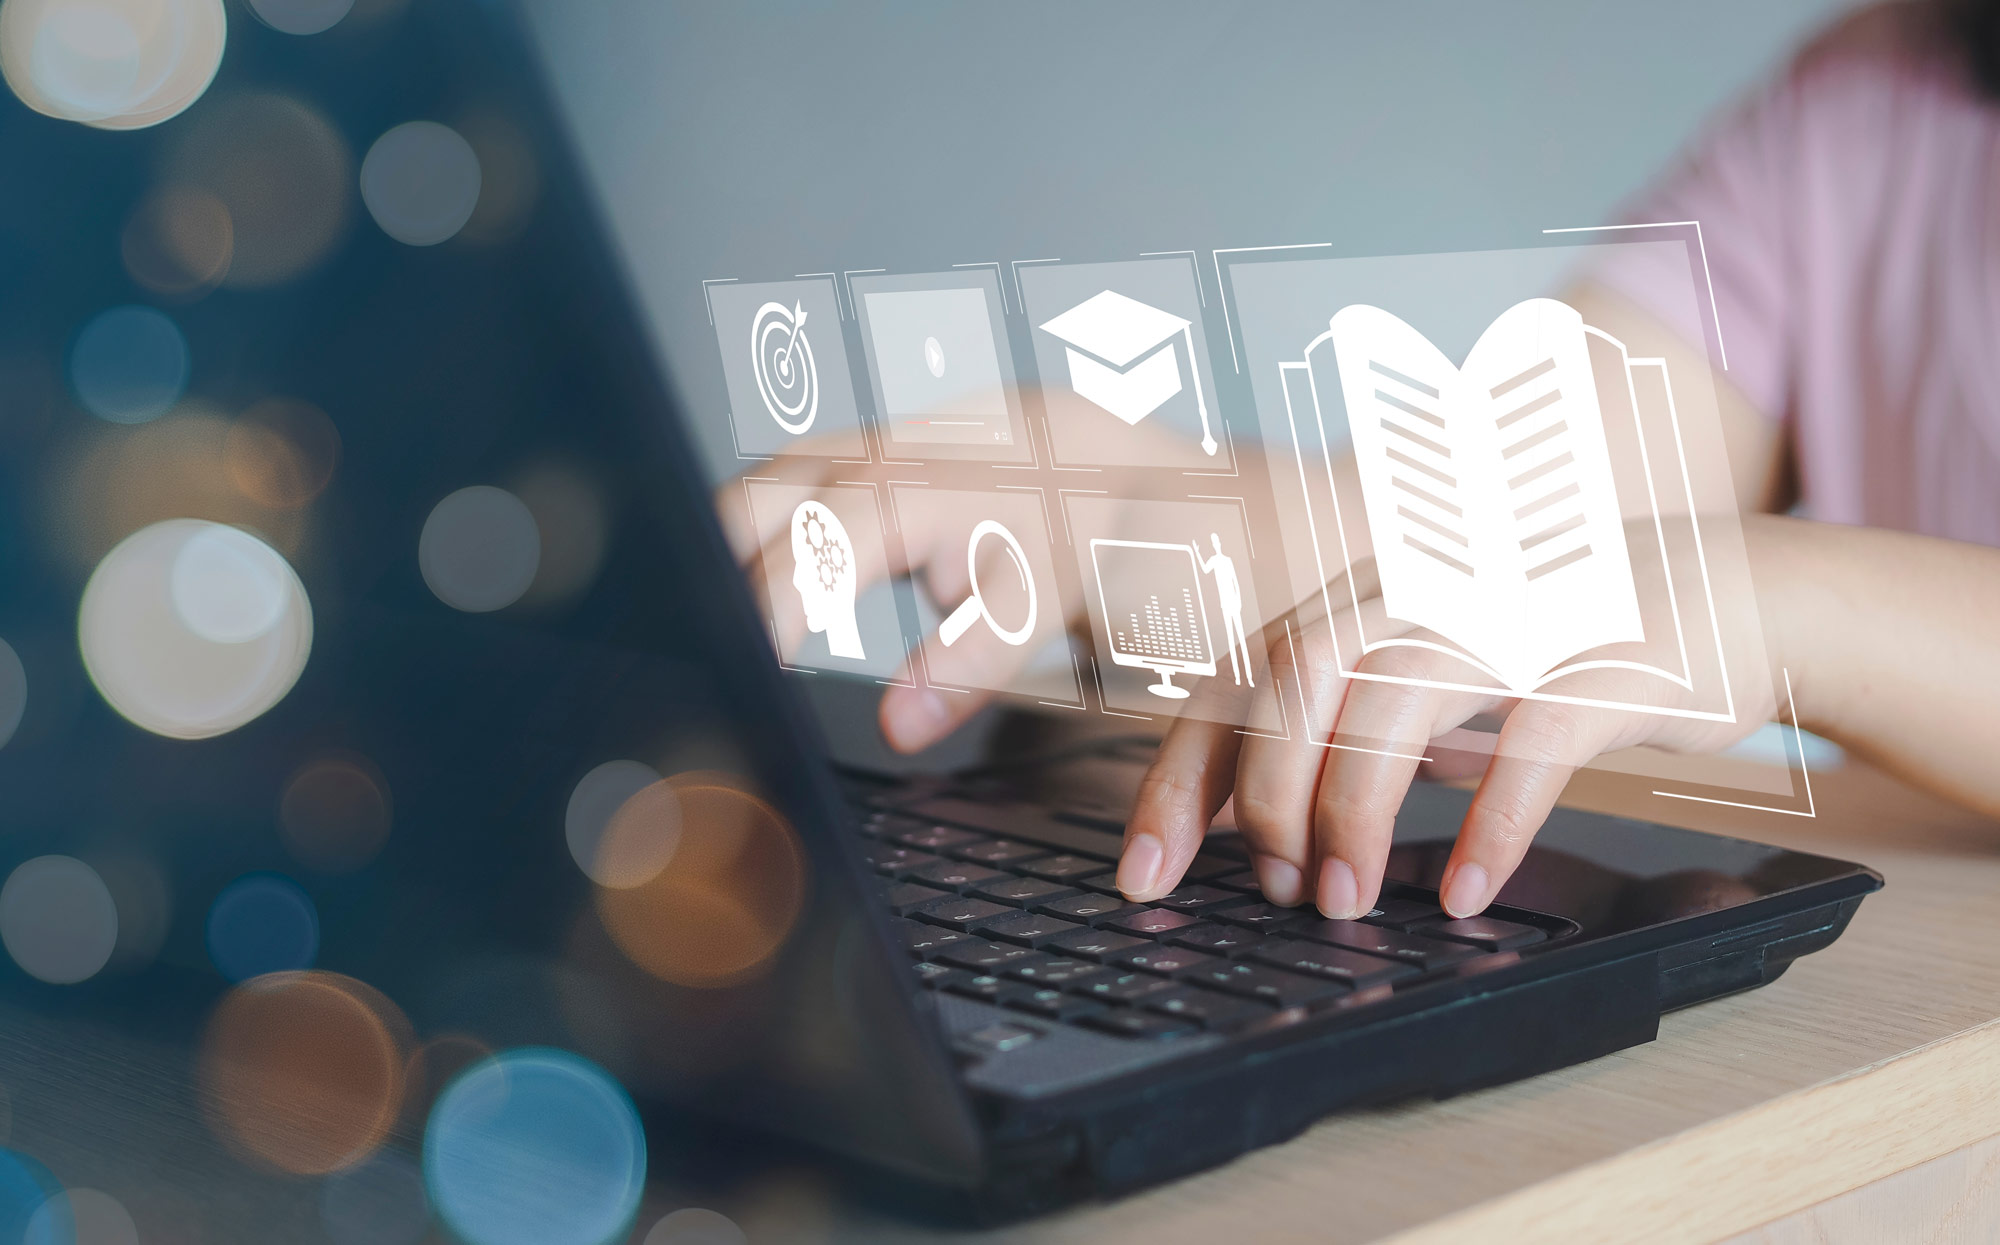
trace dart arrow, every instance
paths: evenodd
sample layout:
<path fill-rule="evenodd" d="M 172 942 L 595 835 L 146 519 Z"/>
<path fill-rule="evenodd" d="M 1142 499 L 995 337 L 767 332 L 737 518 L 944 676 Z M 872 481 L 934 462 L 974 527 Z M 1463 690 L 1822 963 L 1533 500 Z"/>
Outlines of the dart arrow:
<path fill-rule="evenodd" d="M 807 314 L 801 302 L 796 302 L 794 311 L 793 336 L 781 363 L 781 370 L 788 374 L 793 357 L 798 345 L 804 322 L 807 318 Z"/>

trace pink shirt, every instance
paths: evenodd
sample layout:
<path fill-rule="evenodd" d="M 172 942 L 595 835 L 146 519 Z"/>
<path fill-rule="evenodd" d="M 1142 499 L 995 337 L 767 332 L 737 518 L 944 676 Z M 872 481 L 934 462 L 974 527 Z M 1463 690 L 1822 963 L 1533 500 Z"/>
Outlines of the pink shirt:
<path fill-rule="evenodd" d="M 1982 98 L 1926 11 L 1910 4 L 1866 10 L 1838 25 L 1803 51 L 1779 79 L 1703 138 L 1627 219 L 1701 221 L 1731 381 L 1761 411 L 1786 425 L 1795 446 L 1805 511 L 1814 517 L 2000 545 L 2000 103 Z M 1612 263 L 1597 278 L 1661 316 L 1699 344 L 1703 337 L 1641 263 Z"/>

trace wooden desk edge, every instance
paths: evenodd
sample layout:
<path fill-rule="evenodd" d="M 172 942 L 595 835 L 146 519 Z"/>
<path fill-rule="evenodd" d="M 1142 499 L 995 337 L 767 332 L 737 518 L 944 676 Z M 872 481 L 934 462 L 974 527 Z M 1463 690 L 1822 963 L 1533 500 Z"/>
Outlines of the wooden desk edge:
<path fill-rule="evenodd" d="M 1583 1240 L 1651 1245 L 1709 1245 L 2000 1133 L 2000 1020 L 1995 1020 L 1864 1068 L 1525 1188 L 1388 1238 L 1379 1245 L 1459 1245 L 1468 1240 Z"/>

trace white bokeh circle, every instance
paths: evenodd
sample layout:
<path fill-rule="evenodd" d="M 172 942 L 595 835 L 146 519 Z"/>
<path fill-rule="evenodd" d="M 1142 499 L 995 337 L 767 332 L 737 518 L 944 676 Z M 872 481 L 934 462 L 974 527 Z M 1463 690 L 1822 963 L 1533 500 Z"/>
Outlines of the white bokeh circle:
<path fill-rule="evenodd" d="M 131 129 L 154 125 L 180 113 L 203 94 L 219 70 L 227 35 L 227 15 L 221 0 L 8 0 L 0 6 L 0 74 L 26 105 L 44 114 L 108 129 Z"/>
<path fill-rule="evenodd" d="M 203 520 L 171 519 L 148 526 L 116 545 L 100 562 L 86 586 L 79 612 L 78 639 L 86 670 L 105 701 L 135 725 L 171 738 L 196 739 L 220 735 L 250 722 L 282 700 L 305 669 L 312 642 L 312 610 L 304 588 L 285 559 L 251 534 Z"/>
<path fill-rule="evenodd" d="M 100 876 L 83 861 L 63 855 L 45 855 L 20 864 L 0 887 L 0 941 L 23 972 L 50 984 L 73 984 L 93 977 L 108 961 L 117 943 L 118 915 L 112 896 Z"/>
<path fill-rule="evenodd" d="M 454 130 L 437 122 L 413 121 L 394 127 L 379 137 L 366 153 L 360 171 L 360 190 L 365 205 L 380 227 L 394 239 L 415 246 L 430 246 L 446 241 L 464 227 L 477 205 L 481 184 L 481 165 L 471 145 Z"/>
<path fill-rule="evenodd" d="M 439 502 L 427 518 L 419 539 L 419 567 L 426 584 L 443 603 L 466 612 L 491 612 L 515 603 L 532 584 L 541 560 L 541 535 L 532 513 L 517 496 L 496 486 L 478 485 L 457 490 Z"/>

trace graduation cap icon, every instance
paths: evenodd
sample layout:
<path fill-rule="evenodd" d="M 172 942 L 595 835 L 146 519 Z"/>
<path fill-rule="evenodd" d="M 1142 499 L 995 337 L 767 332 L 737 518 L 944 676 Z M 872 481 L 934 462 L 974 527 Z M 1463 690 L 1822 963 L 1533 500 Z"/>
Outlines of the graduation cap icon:
<path fill-rule="evenodd" d="M 1214 456 L 1219 447 L 1210 429 L 1189 320 L 1107 288 L 1039 326 L 1065 344 L 1072 390 L 1128 425 L 1136 425 L 1183 390 L 1183 378 L 1173 342 L 1179 336 L 1185 344 L 1196 403 L 1202 424 L 1204 453 Z"/>

